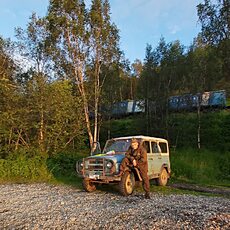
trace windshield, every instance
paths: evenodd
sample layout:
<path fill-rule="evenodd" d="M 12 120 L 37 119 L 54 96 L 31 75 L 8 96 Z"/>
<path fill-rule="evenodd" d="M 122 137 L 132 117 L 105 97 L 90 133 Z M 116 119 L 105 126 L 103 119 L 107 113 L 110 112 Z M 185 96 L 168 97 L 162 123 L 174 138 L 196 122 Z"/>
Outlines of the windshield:
<path fill-rule="evenodd" d="M 117 154 L 125 153 L 128 149 L 130 145 L 131 141 L 131 139 L 125 139 L 121 140 L 109 140 L 107 141 L 103 151 L 104 155 L 105 154 L 111 151 L 114 151 L 116 155 Z"/>

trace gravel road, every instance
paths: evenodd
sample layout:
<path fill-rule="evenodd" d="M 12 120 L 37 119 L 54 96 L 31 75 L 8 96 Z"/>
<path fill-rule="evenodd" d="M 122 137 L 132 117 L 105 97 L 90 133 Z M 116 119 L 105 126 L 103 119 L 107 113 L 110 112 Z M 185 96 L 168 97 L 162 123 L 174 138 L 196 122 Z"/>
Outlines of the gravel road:
<path fill-rule="evenodd" d="M 6 185 L 0 185 L 0 229 L 82 229 L 112 229 L 117 230 L 130 229 L 152 229 L 216 229 L 230 229 L 230 199 L 218 197 L 199 196 L 187 195 L 164 195 L 152 192 L 150 200 L 143 199 L 143 194 L 136 193 L 128 197 L 122 197 L 116 192 L 111 192 L 97 191 L 93 193 L 87 193 L 81 190 L 65 186 L 58 186 L 43 184 L 34 184 L 30 185 L 22 184 L 10 184 Z"/>

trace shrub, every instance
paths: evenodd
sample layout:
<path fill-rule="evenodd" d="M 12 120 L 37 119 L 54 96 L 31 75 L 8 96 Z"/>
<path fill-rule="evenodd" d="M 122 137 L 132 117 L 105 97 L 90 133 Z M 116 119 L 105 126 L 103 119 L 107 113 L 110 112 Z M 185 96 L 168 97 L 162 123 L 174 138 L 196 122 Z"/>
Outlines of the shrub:
<path fill-rule="evenodd" d="M 53 178 L 49 171 L 46 164 L 46 161 L 47 157 L 35 150 L 29 150 L 31 151 L 21 149 L 20 151 L 16 151 L 9 154 L 7 158 L 3 159 L 0 159 L 0 180 L 3 181 L 11 181 L 16 182 L 14 181 L 21 182 L 48 181 Z"/>

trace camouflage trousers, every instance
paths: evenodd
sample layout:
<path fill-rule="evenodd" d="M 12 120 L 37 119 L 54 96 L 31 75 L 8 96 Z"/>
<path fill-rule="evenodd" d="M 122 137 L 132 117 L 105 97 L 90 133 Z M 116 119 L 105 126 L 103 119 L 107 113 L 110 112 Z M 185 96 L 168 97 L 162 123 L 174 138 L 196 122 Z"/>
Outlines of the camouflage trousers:
<path fill-rule="evenodd" d="M 142 179 L 142 185 L 145 192 L 148 193 L 150 192 L 150 185 L 148 175 L 148 168 L 147 164 L 139 164 L 137 161 L 137 165 L 136 167 L 139 171 L 140 175 Z M 128 158 L 124 158 L 121 163 L 120 166 L 120 171 L 123 172 L 124 172 L 127 167 L 132 167 L 133 165 L 129 160 Z"/>

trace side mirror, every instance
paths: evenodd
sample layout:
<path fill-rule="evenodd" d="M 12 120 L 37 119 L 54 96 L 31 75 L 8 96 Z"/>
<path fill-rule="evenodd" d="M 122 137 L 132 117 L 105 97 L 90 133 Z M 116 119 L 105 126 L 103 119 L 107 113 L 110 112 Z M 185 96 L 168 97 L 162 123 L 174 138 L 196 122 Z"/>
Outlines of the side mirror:
<path fill-rule="evenodd" d="M 91 156 L 94 155 L 101 153 L 101 149 L 100 144 L 99 142 L 95 142 L 94 141 L 93 146 L 91 150 L 90 156 L 91 154 Z"/>

